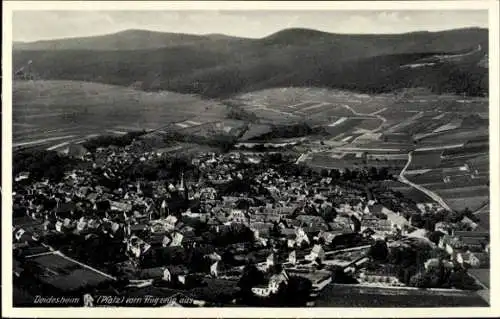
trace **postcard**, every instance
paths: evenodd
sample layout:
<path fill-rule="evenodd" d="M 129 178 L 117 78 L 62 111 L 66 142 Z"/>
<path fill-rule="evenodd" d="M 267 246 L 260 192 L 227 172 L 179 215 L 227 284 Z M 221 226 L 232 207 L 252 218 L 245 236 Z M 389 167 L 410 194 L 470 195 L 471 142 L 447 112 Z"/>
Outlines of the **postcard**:
<path fill-rule="evenodd" d="M 5 1 L 3 17 L 2 174 L 2 313 L 10 317 L 144 317 L 185 317 L 399 317 L 498 316 L 498 275 L 489 270 L 498 268 L 499 210 L 498 1 L 321 2 L 183 1 Z"/>

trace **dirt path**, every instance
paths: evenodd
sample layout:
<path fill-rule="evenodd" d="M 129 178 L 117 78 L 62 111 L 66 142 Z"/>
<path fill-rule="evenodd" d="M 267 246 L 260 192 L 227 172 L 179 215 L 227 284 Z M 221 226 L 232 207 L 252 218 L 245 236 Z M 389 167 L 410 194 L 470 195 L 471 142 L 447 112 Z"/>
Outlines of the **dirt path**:
<path fill-rule="evenodd" d="M 445 209 L 448 211 L 453 211 L 440 196 L 434 192 L 410 181 L 404 176 L 405 172 L 411 163 L 412 159 L 412 151 L 408 153 L 408 161 L 407 163 L 400 173 L 398 177 L 399 181 L 408 185 L 424 193 L 438 203 Z"/>

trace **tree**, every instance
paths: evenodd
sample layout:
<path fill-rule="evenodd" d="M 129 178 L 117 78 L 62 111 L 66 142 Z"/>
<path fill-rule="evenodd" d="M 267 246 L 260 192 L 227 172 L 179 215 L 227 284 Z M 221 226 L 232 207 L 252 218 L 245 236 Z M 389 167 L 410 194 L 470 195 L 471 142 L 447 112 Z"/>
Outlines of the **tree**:
<path fill-rule="evenodd" d="M 411 216 L 411 225 L 417 228 L 423 228 L 424 226 L 424 221 L 421 215 L 417 213 Z"/>
<path fill-rule="evenodd" d="M 249 264 L 244 267 L 242 275 L 238 283 L 238 287 L 240 287 L 242 291 L 250 292 L 251 288 L 257 285 L 266 283 L 265 282 L 265 278 L 264 273 L 259 270 L 254 264 Z"/>
<path fill-rule="evenodd" d="M 386 242 L 382 240 L 377 240 L 370 248 L 368 254 L 369 256 L 375 260 L 379 261 L 383 261 L 387 260 L 389 253 L 389 251 Z"/>
<path fill-rule="evenodd" d="M 274 302 L 272 302 L 278 306 L 282 306 L 295 307 L 305 306 L 309 299 L 312 288 L 312 282 L 308 279 L 303 277 L 297 276 L 289 276 L 287 284 L 282 284 L 279 289 L 278 293 L 274 297 Z"/>
<path fill-rule="evenodd" d="M 450 287 L 453 287 L 458 289 L 473 290 L 477 289 L 478 287 L 474 279 L 469 276 L 466 270 L 462 269 L 461 270 L 455 271 L 450 275 L 448 283 L 449 283 Z"/>
<path fill-rule="evenodd" d="M 411 277 L 410 280 L 410 286 L 421 288 L 424 288 L 429 287 L 430 282 L 429 278 L 425 273 L 419 272 Z"/>
<path fill-rule="evenodd" d="M 323 177 L 328 177 L 329 175 L 329 171 L 326 169 L 321 169 L 320 175 Z"/>
<path fill-rule="evenodd" d="M 444 236 L 444 234 L 440 231 L 432 231 L 428 236 L 429 240 L 435 244 L 438 244 L 442 236 Z"/>

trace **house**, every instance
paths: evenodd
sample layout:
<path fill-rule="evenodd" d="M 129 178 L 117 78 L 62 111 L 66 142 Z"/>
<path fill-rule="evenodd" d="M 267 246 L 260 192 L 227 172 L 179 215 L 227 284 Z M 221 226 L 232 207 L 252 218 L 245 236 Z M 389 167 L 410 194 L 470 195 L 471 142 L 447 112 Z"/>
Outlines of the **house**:
<path fill-rule="evenodd" d="M 462 253 L 457 253 L 456 258 L 457 262 L 461 264 L 463 266 L 469 266 L 473 268 L 489 268 L 490 264 L 489 258 L 489 254 L 488 253 L 460 252 Z"/>
<path fill-rule="evenodd" d="M 300 215 L 296 217 L 296 220 L 300 222 L 302 226 L 303 225 L 308 226 L 313 226 L 324 227 L 324 229 L 328 229 L 324 220 L 321 216 L 309 215 Z"/>
<path fill-rule="evenodd" d="M 439 248 L 445 249 L 448 254 L 452 255 L 458 251 L 459 251 L 463 250 L 464 246 L 463 242 L 459 239 L 455 237 L 449 235 L 445 235 L 440 238 L 440 240 L 438 244 Z"/>
<path fill-rule="evenodd" d="M 373 236 L 383 238 L 392 233 L 394 229 L 393 230 L 392 223 L 388 220 L 381 220 L 377 218 L 371 217 L 367 217 L 365 216 L 361 221 L 361 232 L 363 232 L 368 229 L 370 229 L 374 232 Z"/>
<path fill-rule="evenodd" d="M 429 258 L 424 264 L 425 269 L 428 270 L 439 267 L 441 265 L 448 269 L 452 269 L 454 268 L 454 264 L 451 262 L 447 260 L 441 260 L 437 258 Z"/>
<path fill-rule="evenodd" d="M 451 234 L 451 230 L 453 229 L 453 225 L 451 223 L 445 222 L 439 222 L 435 224 L 435 231 L 440 231 L 445 234 Z"/>
<path fill-rule="evenodd" d="M 219 269 L 219 260 L 216 260 L 210 267 L 210 275 L 216 278 L 218 277 Z"/>
<path fill-rule="evenodd" d="M 249 222 L 249 220 L 243 210 L 236 209 L 232 209 L 227 219 L 229 223 L 235 223 L 248 224 Z"/>
<path fill-rule="evenodd" d="M 358 274 L 357 279 L 360 283 L 369 284 L 383 285 L 394 286 L 404 286 L 404 284 L 399 281 L 398 277 L 396 272 L 387 270 L 386 268 L 381 270 L 377 270 L 373 271 L 367 270 L 363 270 Z"/>
<path fill-rule="evenodd" d="M 471 228 L 470 229 L 474 230 L 478 228 L 478 224 L 476 223 L 466 216 L 465 215 L 461 221 L 462 224 L 466 225 Z"/>
<path fill-rule="evenodd" d="M 277 259 L 274 253 L 272 253 L 267 257 L 266 261 L 266 265 L 267 269 L 268 269 L 273 266 L 277 264 Z"/>
<path fill-rule="evenodd" d="M 182 242 L 184 237 L 182 233 L 176 232 L 173 236 L 170 245 L 172 247 L 181 246 Z"/>
<path fill-rule="evenodd" d="M 347 216 L 336 216 L 336 217 L 333 221 L 333 222 L 328 224 L 330 228 L 343 227 L 348 227 L 352 229 L 353 227 L 351 218 Z"/>
<path fill-rule="evenodd" d="M 296 255 L 296 251 L 295 250 L 291 252 L 288 257 L 288 262 L 293 265 L 295 265 L 297 261 Z"/>
<path fill-rule="evenodd" d="M 164 267 L 156 267 L 152 268 L 148 268 L 142 269 L 138 272 L 137 276 L 141 279 L 164 279 L 165 277 L 165 273 L 168 272 L 168 269 Z"/>
<path fill-rule="evenodd" d="M 489 234 L 485 232 L 465 231 L 455 231 L 454 236 L 446 235 L 440 238 L 439 247 L 445 249 L 449 254 L 453 254 L 455 252 L 463 252 L 467 251 L 476 252 L 483 252 L 486 246 L 489 242 Z"/>
<path fill-rule="evenodd" d="M 368 203 L 363 210 L 363 213 L 368 215 L 370 214 L 375 215 L 377 214 L 381 214 L 384 208 L 384 206 L 380 204 L 375 204 L 369 205 L 372 203 Z"/>
<path fill-rule="evenodd" d="M 17 242 L 22 243 L 31 243 L 39 240 L 38 239 L 35 235 L 27 231 L 22 228 L 18 228 L 14 233 L 14 237 Z"/>
<path fill-rule="evenodd" d="M 287 285 L 288 283 L 289 278 L 284 269 L 281 273 L 272 275 L 270 279 L 269 280 L 267 285 L 261 285 L 253 287 L 252 287 L 251 291 L 256 295 L 262 297 L 268 297 L 272 294 L 276 294 L 278 291 L 280 286 L 283 284 Z"/>
<path fill-rule="evenodd" d="M 140 258 L 142 256 L 147 252 L 148 252 L 151 247 L 151 245 L 150 245 L 140 238 L 134 235 L 132 235 L 127 241 L 127 250 L 130 254 L 136 258 Z"/>
<path fill-rule="evenodd" d="M 306 255 L 305 258 L 306 260 L 310 261 L 314 261 L 318 258 L 321 260 L 323 260 L 325 256 L 325 253 L 321 245 L 315 245 L 312 249 L 310 253 L 311 254 Z"/>
<path fill-rule="evenodd" d="M 128 203 L 115 201 L 110 201 L 110 206 L 111 210 L 118 211 L 128 212 L 132 210 L 132 205 Z"/>
<path fill-rule="evenodd" d="M 410 225 L 409 221 L 404 217 L 399 214 L 392 211 L 384 207 L 381 212 L 387 216 L 387 220 L 391 222 L 391 227 L 394 228 L 401 230 Z"/>
<path fill-rule="evenodd" d="M 273 224 L 264 222 L 254 222 L 250 224 L 250 229 L 256 233 L 257 235 L 256 239 L 257 238 L 265 238 L 269 237 L 271 229 L 273 228 Z"/>
<path fill-rule="evenodd" d="M 309 238 L 305 231 L 300 227 L 299 227 L 295 229 L 295 237 L 296 235 L 295 241 L 296 245 L 300 247 L 303 243 L 309 244 L 310 242 Z"/>

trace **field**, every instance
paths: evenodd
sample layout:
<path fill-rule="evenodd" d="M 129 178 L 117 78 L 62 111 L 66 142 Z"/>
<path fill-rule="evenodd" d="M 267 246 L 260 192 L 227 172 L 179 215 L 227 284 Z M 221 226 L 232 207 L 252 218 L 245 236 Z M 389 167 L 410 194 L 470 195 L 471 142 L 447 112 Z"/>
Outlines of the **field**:
<path fill-rule="evenodd" d="M 383 181 L 382 186 L 386 187 L 394 191 L 399 192 L 406 198 L 412 199 L 415 203 L 419 203 L 432 202 L 432 199 L 430 198 L 424 193 L 406 184 L 394 180 L 392 181 Z"/>
<path fill-rule="evenodd" d="M 308 166 L 331 169 L 335 168 L 337 169 L 371 167 L 375 167 L 379 168 L 386 167 L 390 168 L 392 173 L 398 173 L 403 168 L 407 161 L 405 154 L 397 154 L 387 155 L 374 153 L 359 152 L 339 151 L 337 152 L 323 152 L 312 154 L 305 160 Z"/>
<path fill-rule="evenodd" d="M 487 303 L 475 293 L 467 292 L 462 293 L 442 292 L 434 292 L 422 290 L 385 289 L 368 287 L 357 287 L 349 285 L 340 285 L 330 284 L 321 293 L 315 304 L 318 307 L 449 307 L 453 306 L 470 307 L 488 307 Z"/>
<path fill-rule="evenodd" d="M 488 155 L 483 152 L 478 152 L 477 146 L 472 147 L 465 147 L 442 150 L 419 152 L 415 152 L 410 167 L 412 173 L 407 175 L 408 179 L 438 194 L 449 205 L 451 209 L 462 210 L 467 207 L 472 210 L 478 209 L 489 201 L 489 164 Z"/>
<path fill-rule="evenodd" d="M 96 286 L 111 279 L 99 273 L 72 261 L 56 253 L 52 254 L 44 255 L 32 258 L 32 261 L 43 269 L 44 273 L 40 279 L 42 282 L 52 286 L 63 291 L 71 291 L 79 289 L 84 286 Z"/>
<path fill-rule="evenodd" d="M 232 100 L 243 106 L 246 110 L 255 114 L 263 121 L 268 121 L 270 117 L 284 123 L 301 120 L 313 125 L 330 124 L 343 117 L 352 117 L 376 121 L 373 123 L 366 122 L 362 124 L 368 129 L 376 128 L 380 124 L 378 119 L 370 113 L 375 113 L 383 110 L 385 104 L 390 103 L 391 96 L 382 95 L 374 96 L 363 94 L 358 94 L 346 91 L 315 88 L 281 88 L 277 89 L 269 89 L 242 94 Z"/>
<path fill-rule="evenodd" d="M 122 87 L 88 82 L 66 81 L 13 81 L 13 146 L 24 146 L 42 143 L 47 139 L 53 145 L 70 141 L 75 142 L 83 139 L 92 134 L 122 134 L 128 131 L 159 128 L 171 123 L 188 121 L 193 118 L 202 119 L 203 123 L 224 118 L 227 112 L 227 107 L 218 102 L 199 98 L 195 96 L 169 92 L 150 93 Z"/>

